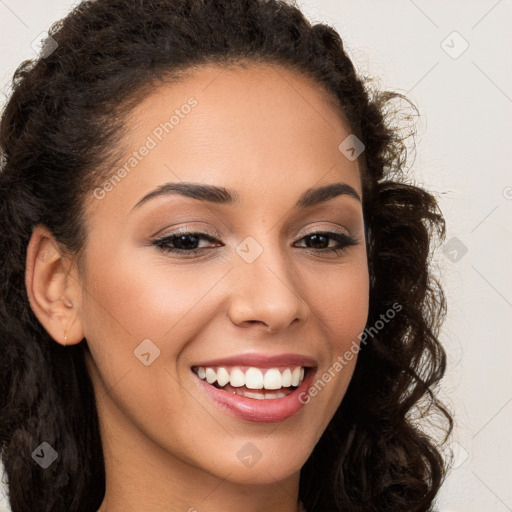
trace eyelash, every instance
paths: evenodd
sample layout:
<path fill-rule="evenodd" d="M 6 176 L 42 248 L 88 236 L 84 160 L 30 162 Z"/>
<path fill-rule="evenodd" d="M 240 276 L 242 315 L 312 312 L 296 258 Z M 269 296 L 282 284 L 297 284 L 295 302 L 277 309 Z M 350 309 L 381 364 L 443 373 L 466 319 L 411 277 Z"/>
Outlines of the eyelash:
<path fill-rule="evenodd" d="M 199 240 L 206 240 L 210 242 L 217 242 L 217 239 L 206 233 L 200 232 L 182 231 L 178 231 L 154 240 L 151 243 L 163 252 L 189 256 L 194 256 L 210 248 L 199 248 L 187 250 L 170 247 L 170 244 L 178 238 L 190 236 L 197 238 Z M 338 241 L 338 247 L 330 247 L 318 249 L 305 247 L 306 249 L 324 254 L 332 252 L 339 256 L 348 247 L 357 245 L 358 241 L 346 233 L 335 231 L 316 231 L 303 236 L 300 240 L 318 235 Z"/>

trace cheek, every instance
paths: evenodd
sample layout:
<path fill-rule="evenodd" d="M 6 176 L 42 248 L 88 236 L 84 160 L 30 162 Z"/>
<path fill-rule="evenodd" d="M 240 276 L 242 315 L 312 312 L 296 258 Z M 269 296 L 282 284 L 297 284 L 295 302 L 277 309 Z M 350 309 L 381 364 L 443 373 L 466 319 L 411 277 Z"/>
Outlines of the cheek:
<path fill-rule="evenodd" d="M 85 286 L 87 290 L 83 317 L 85 334 L 92 355 L 99 372 L 98 379 L 104 388 L 128 389 L 119 401 L 124 402 L 125 412 L 130 409 L 130 400 L 137 402 L 144 396 L 145 410 L 158 412 L 161 408 L 178 406 L 178 402 L 166 403 L 167 392 L 177 387 L 176 379 L 183 364 L 182 360 L 188 344 L 208 328 L 208 324 L 218 311 L 217 284 L 221 284 L 227 269 L 206 265 L 177 265 L 165 260 L 163 255 L 155 258 L 149 247 L 145 255 L 124 254 L 108 258 L 97 258 L 90 263 Z M 155 390 L 166 390 L 162 398 Z M 118 388 L 116 384 L 122 380 L 124 385 Z"/>
<path fill-rule="evenodd" d="M 366 325 L 369 309 L 369 278 L 365 252 L 361 251 L 348 265 L 338 267 L 325 278 L 314 297 L 314 313 L 319 317 L 318 326 L 322 329 L 326 340 L 326 356 L 308 392 L 310 399 L 309 406 L 316 408 L 323 421 L 322 428 L 325 428 L 344 397 L 354 371 L 360 346 L 360 336 Z"/>
<path fill-rule="evenodd" d="M 147 255 L 136 257 L 132 254 L 123 254 L 109 261 L 98 260 L 96 264 L 92 264 L 88 276 L 88 288 L 92 297 L 91 304 L 94 314 L 88 313 L 88 318 L 97 318 L 96 323 L 108 325 L 113 331 L 124 334 L 128 333 L 133 341 L 149 338 L 160 340 L 179 337 L 196 313 L 198 307 L 208 302 L 205 298 L 225 273 L 222 269 L 207 266 L 179 265 L 165 260 L 165 256 L 149 257 L 154 249 L 148 248 L 143 250 Z"/>
<path fill-rule="evenodd" d="M 218 279 L 217 272 L 210 272 L 206 278 L 191 282 L 192 271 L 171 269 L 171 265 L 164 261 L 153 262 L 124 254 L 96 259 L 90 261 L 84 288 L 86 289 L 83 312 L 84 330 L 93 357 L 88 366 L 98 387 L 97 393 L 106 399 L 100 400 L 102 413 L 106 418 L 121 411 L 120 421 L 127 417 L 144 431 L 151 432 L 158 419 L 179 417 L 186 421 L 179 413 L 187 406 L 180 391 L 175 369 L 180 353 L 195 330 L 200 329 L 195 307 Z M 150 354 L 144 363 L 144 353 Z"/>
<path fill-rule="evenodd" d="M 331 340 L 331 347 L 336 354 L 345 350 L 346 346 L 351 344 L 365 328 L 369 310 L 369 277 L 366 259 L 361 257 L 354 261 L 354 264 L 339 267 L 332 271 L 327 273 L 321 283 L 318 283 L 318 276 L 310 275 L 311 281 L 308 288 L 315 291 L 310 294 L 311 300 L 310 304 L 316 315 L 320 317 L 319 326 L 325 326 L 326 339 Z"/>

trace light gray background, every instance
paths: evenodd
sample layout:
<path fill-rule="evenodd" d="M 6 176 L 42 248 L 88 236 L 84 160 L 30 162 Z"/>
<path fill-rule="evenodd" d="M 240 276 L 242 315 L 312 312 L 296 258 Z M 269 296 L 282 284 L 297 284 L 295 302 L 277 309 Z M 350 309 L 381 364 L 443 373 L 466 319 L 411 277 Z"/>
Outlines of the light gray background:
<path fill-rule="evenodd" d="M 436 260 L 449 302 L 449 313 L 442 332 L 442 339 L 449 353 L 449 366 L 442 393 L 456 413 L 456 427 L 452 443 L 456 463 L 438 499 L 439 512 L 512 512 L 512 442 L 507 427 L 512 424 L 511 330 L 512 324 L 512 179 L 511 165 L 512 129 L 512 71 L 509 53 L 512 48 L 512 2 L 508 0 L 462 0 L 446 2 L 419 0 L 397 0 L 389 1 L 299 0 L 299 4 L 312 20 L 330 23 L 338 29 L 359 71 L 374 76 L 380 86 L 405 93 L 419 108 L 421 116 L 417 126 L 416 157 L 412 170 L 416 182 L 436 193 L 447 222 L 447 240 L 451 244 L 436 253 Z M 33 57 L 32 41 L 78 2 L 68 0 L 0 0 L 0 88 L 6 94 L 13 71 L 22 60 Z"/>

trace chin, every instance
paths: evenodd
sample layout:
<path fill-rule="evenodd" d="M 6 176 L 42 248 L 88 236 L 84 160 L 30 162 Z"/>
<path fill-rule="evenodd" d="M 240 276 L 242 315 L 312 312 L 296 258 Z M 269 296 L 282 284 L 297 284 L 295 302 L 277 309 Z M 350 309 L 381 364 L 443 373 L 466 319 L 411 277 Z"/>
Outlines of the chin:
<path fill-rule="evenodd" d="M 280 446 L 263 439 L 253 441 L 237 442 L 236 457 L 224 457 L 223 463 L 215 466 L 214 471 L 220 477 L 237 484 L 274 484 L 298 473 L 307 460 L 311 451 L 296 451 L 297 443 L 293 442 L 289 443 L 292 447 L 288 446 Z"/>

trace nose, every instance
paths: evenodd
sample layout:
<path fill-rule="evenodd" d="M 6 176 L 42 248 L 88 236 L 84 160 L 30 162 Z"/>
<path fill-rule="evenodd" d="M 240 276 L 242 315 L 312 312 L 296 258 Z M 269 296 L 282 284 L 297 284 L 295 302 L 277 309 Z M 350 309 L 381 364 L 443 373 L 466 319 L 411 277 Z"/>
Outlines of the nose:
<path fill-rule="evenodd" d="M 272 333 L 280 331 L 295 323 L 306 320 L 310 313 L 310 309 L 307 303 L 299 294 L 300 286 L 298 276 L 279 249 L 271 250 L 266 248 L 255 260 L 250 263 L 237 256 L 236 270 L 233 274 L 234 284 L 229 310 L 229 315 L 233 323 L 244 328 L 253 323 L 261 323 L 267 326 L 267 332 Z"/>

